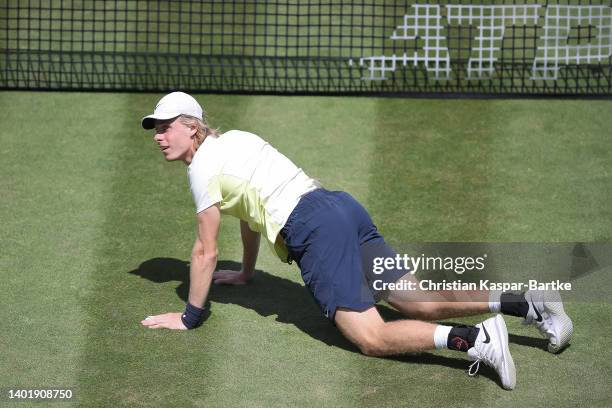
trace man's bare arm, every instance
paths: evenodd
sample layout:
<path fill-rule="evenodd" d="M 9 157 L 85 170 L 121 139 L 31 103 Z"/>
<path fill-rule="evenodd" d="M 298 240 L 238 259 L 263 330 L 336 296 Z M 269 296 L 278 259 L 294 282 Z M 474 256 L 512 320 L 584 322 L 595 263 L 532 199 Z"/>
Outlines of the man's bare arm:
<path fill-rule="evenodd" d="M 242 221 L 240 223 L 241 235 L 243 246 L 243 256 L 241 272 L 249 279 L 251 279 L 255 272 L 255 267 L 260 245 L 260 233 L 252 231 L 246 222 Z"/>
<path fill-rule="evenodd" d="M 202 308 L 209 291 L 213 273 L 215 269 L 217 261 L 217 239 L 220 223 L 221 214 L 218 206 L 215 205 L 199 213 L 197 217 L 198 221 L 198 232 L 191 255 L 190 278 L 189 303 L 197 307 Z"/>
<path fill-rule="evenodd" d="M 188 304 L 192 304 L 195 308 L 202 309 L 209 291 L 214 270 L 215 270 L 217 259 L 217 239 L 220 222 L 220 211 L 218 206 L 214 205 L 205 210 L 198 213 L 197 218 L 198 223 L 197 236 L 192 250 L 190 272 L 190 284 Z M 187 329 L 182 319 L 183 313 L 168 313 L 159 315 L 151 316 L 140 322 L 145 326 L 152 328 Z"/>
<path fill-rule="evenodd" d="M 220 270 L 214 273 L 213 279 L 215 284 L 229 284 L 238 285 L 243 284 L 251 280 L 254 275 L 256 262 L 259 250 L 261 234 L 250 229 L 247 222 L 241 220 L 240 225 L 241 236 L 243 245 L 243 253 L 242 266 L 240 271 L 224 270 Z"/>

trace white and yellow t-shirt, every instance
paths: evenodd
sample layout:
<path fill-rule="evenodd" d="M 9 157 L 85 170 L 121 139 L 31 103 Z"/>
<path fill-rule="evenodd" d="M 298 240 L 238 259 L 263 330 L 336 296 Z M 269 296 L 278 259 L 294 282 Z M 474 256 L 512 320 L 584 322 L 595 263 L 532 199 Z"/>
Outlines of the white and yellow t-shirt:
<path fill-rule="evenodd" d="M 219 202 L 221 214 L 230 214 L 246 222 L 253 231 L 262 233 L 283 262 L 287 262 L 287 251 L 284 245 L 276 245 L 277 236 L 301 197 L 305 194 L 322 186 L 318 181 L 307 176 L 304 172 L 268 143 L 256 135 L 247 132 L 231 130 L 218 137 L 207 137 L 196 152 L 188 169 L 190 185 L 196 207 L 196 212 L 200 212 Z"/>

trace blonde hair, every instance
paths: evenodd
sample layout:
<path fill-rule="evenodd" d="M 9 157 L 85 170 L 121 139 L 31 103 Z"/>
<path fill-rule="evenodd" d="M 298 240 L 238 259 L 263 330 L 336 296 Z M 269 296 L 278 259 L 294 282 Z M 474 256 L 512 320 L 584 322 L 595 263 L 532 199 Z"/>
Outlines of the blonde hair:
<path fill-rule="evenodd" d="M 193 126 L 197 128 L 195 136 L 194 143 L 196 149 L 202 144 L 206 137 L 210 136 L 214 137 L 218 137 L 221 133 L 216 129 L 210 128 L 206 122 L 199 119 L 195 117 L 187 115 L 180 115 L 178 119 L 180 123 L 186 126 L 191 127 Z"/>

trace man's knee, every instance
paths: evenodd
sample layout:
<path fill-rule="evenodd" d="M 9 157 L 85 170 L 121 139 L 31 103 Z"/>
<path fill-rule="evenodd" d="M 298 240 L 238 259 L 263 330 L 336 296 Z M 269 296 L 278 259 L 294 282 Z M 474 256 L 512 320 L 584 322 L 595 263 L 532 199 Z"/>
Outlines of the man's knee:
<path fill-rule="evenodd" d="M 386 348 L 383 334 L 385 323 L 379 315 L 377 310 L 374 307 L 363 312 L 358 312 L 344 309 L 340 309 L 336 312 L 335 321 L 337 326 L 343 334 L 346 337 L 359 348 L 362 353 L 369 356 L 380 356 L 388 354 Z"/>
<path fill-rule="evenodd" d="M 377 357 L 387 355 L 388 351 L 385 345 L 384 340 L 381 336 L 376 334 L 372 334 L 371 336 L 367 336 L 362 339 L 357 345 L 359 349 L 364 355 Z"/>

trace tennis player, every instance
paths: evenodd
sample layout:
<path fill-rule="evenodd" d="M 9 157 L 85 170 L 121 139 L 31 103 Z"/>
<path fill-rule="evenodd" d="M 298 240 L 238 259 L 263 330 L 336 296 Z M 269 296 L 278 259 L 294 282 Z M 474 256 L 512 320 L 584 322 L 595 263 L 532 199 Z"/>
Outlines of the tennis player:
<path fill-rule="evenodd" d="M 268 143 L 255 134 L 234 130 L 221 134 L 207 125 L 202 108 L 194 98 L 182 92 L 174 92 L 162 97 L 152 114 L 142 118 L 143 129 L 155 129 L 154 139 L 167 161 L 181 160 L 187 165 L 190 187 L 196 207 L 197 233 L 191 256 L 188 303 L 183 313 L 169 313 L 146 317 L 141 323 L 146 327 L 184 330 L 196 328 L 201 324 L 205 302 L 212 282 L 238 285 L 245 284 L 253 278 L 261 235 L 283 262 L 296 262 L 306 285 L 324 315 L 334 323 L 340 331 L 366 355 L 379 356 L 416 352 L 433 349 L 449 349 L 466 352 L 472 363 L 468 374 L 475 375 L 481 362 L 495 369 L 505 389 L 514 389 L 516 382 L 515 366 L 508 345 L 508 332 L 502 314 L 517 316 L 534 325 L 549 339 L 548 350 L 555 353 L 567 345 L 572 334 L 572 322 L 565 312 L 558 292 L 545 298 L 543 292 L 509 293 L 490 292 L 472 293 L 399 290 L 378 291 L 374 289 L 371 259 L 373 255 L 394 257 L 395 253 L 385 242 L 365 209 L 347 193 L 327 190 Z M 240 218 L 240 230 L 244 250 L 241 271 L 215 270 L 217 259 L 217 239 L 222 213 Z M 491 312 L 497 314 L 474 326 L 448 326 L 425 322 Z M 384 321 L 373 305 L 383 299 L 412 320 Z M 374 277 L 389 282 L 415 279 L 404 270 L 396 269 Z M 476 298 L 480 301 L 456 301 Z"/>

